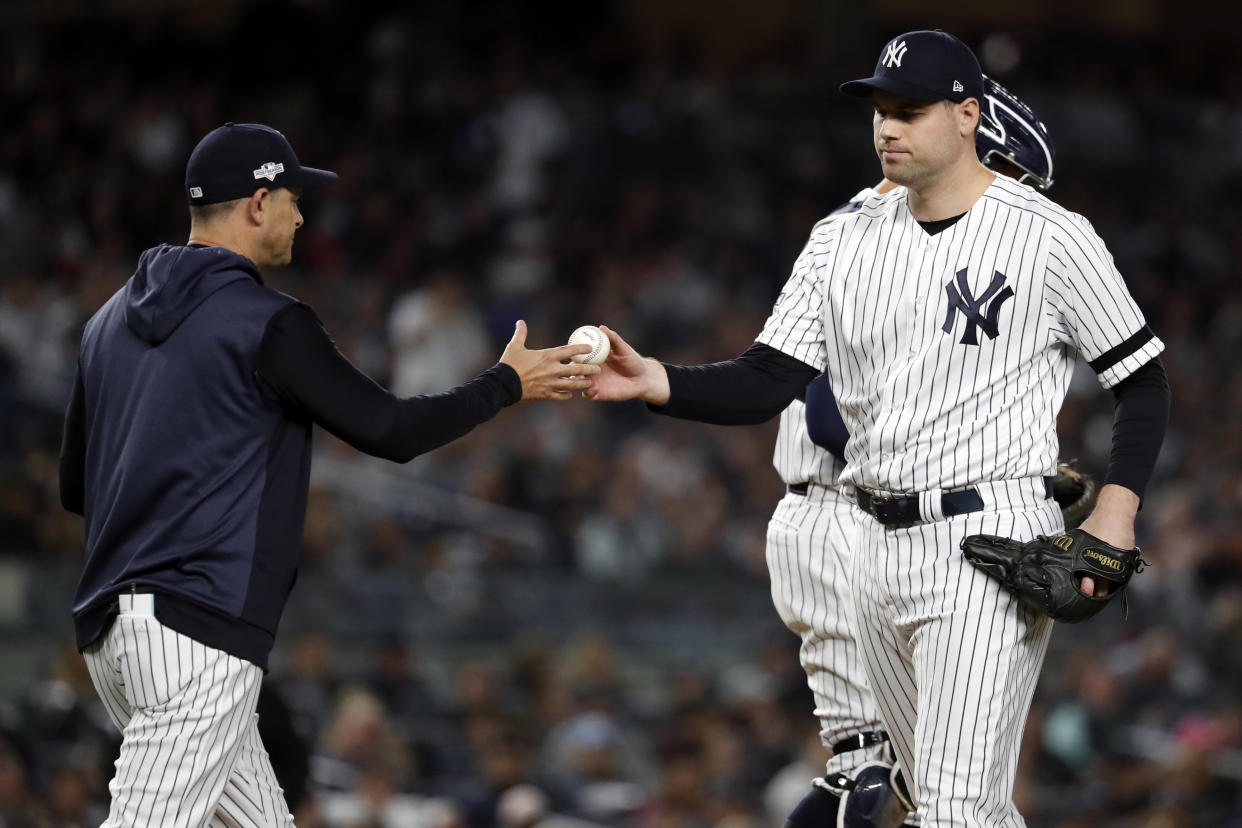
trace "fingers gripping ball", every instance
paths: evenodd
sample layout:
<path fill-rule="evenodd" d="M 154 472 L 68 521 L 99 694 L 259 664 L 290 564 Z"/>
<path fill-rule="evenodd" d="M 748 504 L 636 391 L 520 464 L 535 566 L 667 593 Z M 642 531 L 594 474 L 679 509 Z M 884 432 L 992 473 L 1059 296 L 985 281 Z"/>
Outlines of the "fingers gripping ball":
<path fill-rule="evenodd" d="M 1145 563 L 1137 547 L 1128 550 L 1115 547 L 1080 529 L 1073 529 L 1059 535 L 1038 537 L 1028 543 L 994 535 L 971 535 L 962 540 L 961 546 L 965 558 L 974 566 L 998 581 L 1030 608 L 1059 621 L 1077 623 L 1093 617 L 1119 593 L 1123 594 L 1131 577 L 1142 570 Z M 1080 579 L 1090 575 L 1096 582 L 1107 581 L 1111 588 L 1105 597 L 1088 596 L 1079 589 Z"/>
<path fill-rule="evenodd" d="M 584 354 L 576 354 L 570 358 L 576 362 L 599 365 L 605 362 L 610 353 L 610 342 L 606 334 L 596 326 L 586 325 L 576 329 L 570 336 L 567 344 L 571 345 L 584 344 L 592 346 L 591 352 Z"/>

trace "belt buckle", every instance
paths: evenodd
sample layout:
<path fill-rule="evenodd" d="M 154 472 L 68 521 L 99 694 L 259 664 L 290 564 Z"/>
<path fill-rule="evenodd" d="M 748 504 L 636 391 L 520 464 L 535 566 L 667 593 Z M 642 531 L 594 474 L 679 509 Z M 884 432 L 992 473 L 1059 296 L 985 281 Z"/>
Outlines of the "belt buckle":
<path fill-rule="evenodd" d="M 873 509 L 872 513 L 875 518 L 882 523 L 887 523 L 889 519 L 885 508 L 897 502 L 897 498 L 891 497 L 881 497 L 873 500 L 872 505 Z M 883 510 L 884 515 L 880 514 Z"/>
<path fill-rule="evenodd" d="M 861 490 L 867 493 L 867 507 L 865 511 L 875 519 L 880 520 L 879 509 L 883 506 L 894 501 L 894 498 L 876 495 L 866 490 Z"/>

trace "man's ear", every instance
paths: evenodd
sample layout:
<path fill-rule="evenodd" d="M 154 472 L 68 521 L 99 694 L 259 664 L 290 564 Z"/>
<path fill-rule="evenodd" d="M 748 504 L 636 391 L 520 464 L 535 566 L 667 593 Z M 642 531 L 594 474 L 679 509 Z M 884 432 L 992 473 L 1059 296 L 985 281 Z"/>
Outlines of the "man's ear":
<path fill-rule="evenodd" d="M 973 139 L 980 120 L 980 104 L 976 98 L 968 98 L 959 105 L 960 124 L 959 128 L 963 137 L 969 137 Z"/>
<path fill-rule="evenodd" d="M 259 188 L 246 201 L 247 214 L 253 225 L 260 226 L 263 224 L 266 213 L 266 200 L 271 191 L 266 188 Z"/>

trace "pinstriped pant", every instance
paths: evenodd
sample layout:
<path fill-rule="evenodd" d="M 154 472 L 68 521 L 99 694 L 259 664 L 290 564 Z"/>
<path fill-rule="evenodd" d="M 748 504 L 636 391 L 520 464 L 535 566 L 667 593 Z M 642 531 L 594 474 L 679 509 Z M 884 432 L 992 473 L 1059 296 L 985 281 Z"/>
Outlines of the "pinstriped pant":
<path fill-rule="evenodd" d="M 128 826 L 222 826 L 241 828 L 294 825 L 258 733 L 256 708 L 262 671 L 255 665 L 198 642 L 163 626 L 153 617 L 122 612 L 106 633 L 83 652 L 92 680 L 114 724 L 122 731 L 123 741 L 109 788 L 112 797 L 108 818 L 101 828 Z"/>
<path fill-rule="evenodd" d="M 883 730 L 859 657 L 853 632 L 852 601 L 847 576 L 849 546 L 858 510 L 838 489 L 812 485 L 807 495 L 786 494 L 777 506 L 768 527 L 766 554 L 774 605 L 786 626 L 801 637 L 800 658 L 816 703 L 815 715 L 819 718 L 824 747 L 862 732 Z M 847 772 L 881 751 L 853 751 L 828 759 L 827 773 Z"/>
<path fill-rule="evenodd" d="M 1054 501 L 1031 498 L 1029 502 L 1009 503 L 983 511 L 914 526 L 888 528 L 864 515 L 858 519 L 850 571 L 859 646 L 868 680 L 919 807 L 917 813 L 925 828 L 1020 828 L 1025 825 L 1011 798 L 1024 725 L 1052 629 L 1052 621 L 1023 607 L 994 580 L 974 569 L 962 556 L 958 545 L 967 534 L 984 533 L 1026 539 L 1060 530 L 1063 519 Z"/>

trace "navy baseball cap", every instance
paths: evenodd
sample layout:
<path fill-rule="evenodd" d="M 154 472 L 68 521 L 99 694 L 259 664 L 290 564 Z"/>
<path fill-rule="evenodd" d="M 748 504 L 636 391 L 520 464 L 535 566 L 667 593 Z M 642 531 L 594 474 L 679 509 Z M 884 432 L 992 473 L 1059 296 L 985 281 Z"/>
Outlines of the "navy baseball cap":
<path fill-rule="evenodd" d="M 207 134 L 194 149 L 187 164 L 185 182 L 189 204 L 197 206 L 249 197 L 262 186 L 271 189 L 296 187 L 307 189 L 323 186 L 337 180 L 337 173 L 301 165 L 289 142 L 279 131 L 261 124 L 238 124 L 229 122 Z"/>
<path fill-rule="evenodd" d="M 972 97 L 981 101 L 983 96 L 983 76 L 979 62 L 969 47 L 952 35 L 940 30 L 920 30 L 899 35 L 891 40 L 881 52 L 872 77 L 848 82 L 840 86 L 841 93 L 857 97 L 869 97 L 877 89 L 914 100 L 925 101 L 947 100 L 960 102 Z"/>

